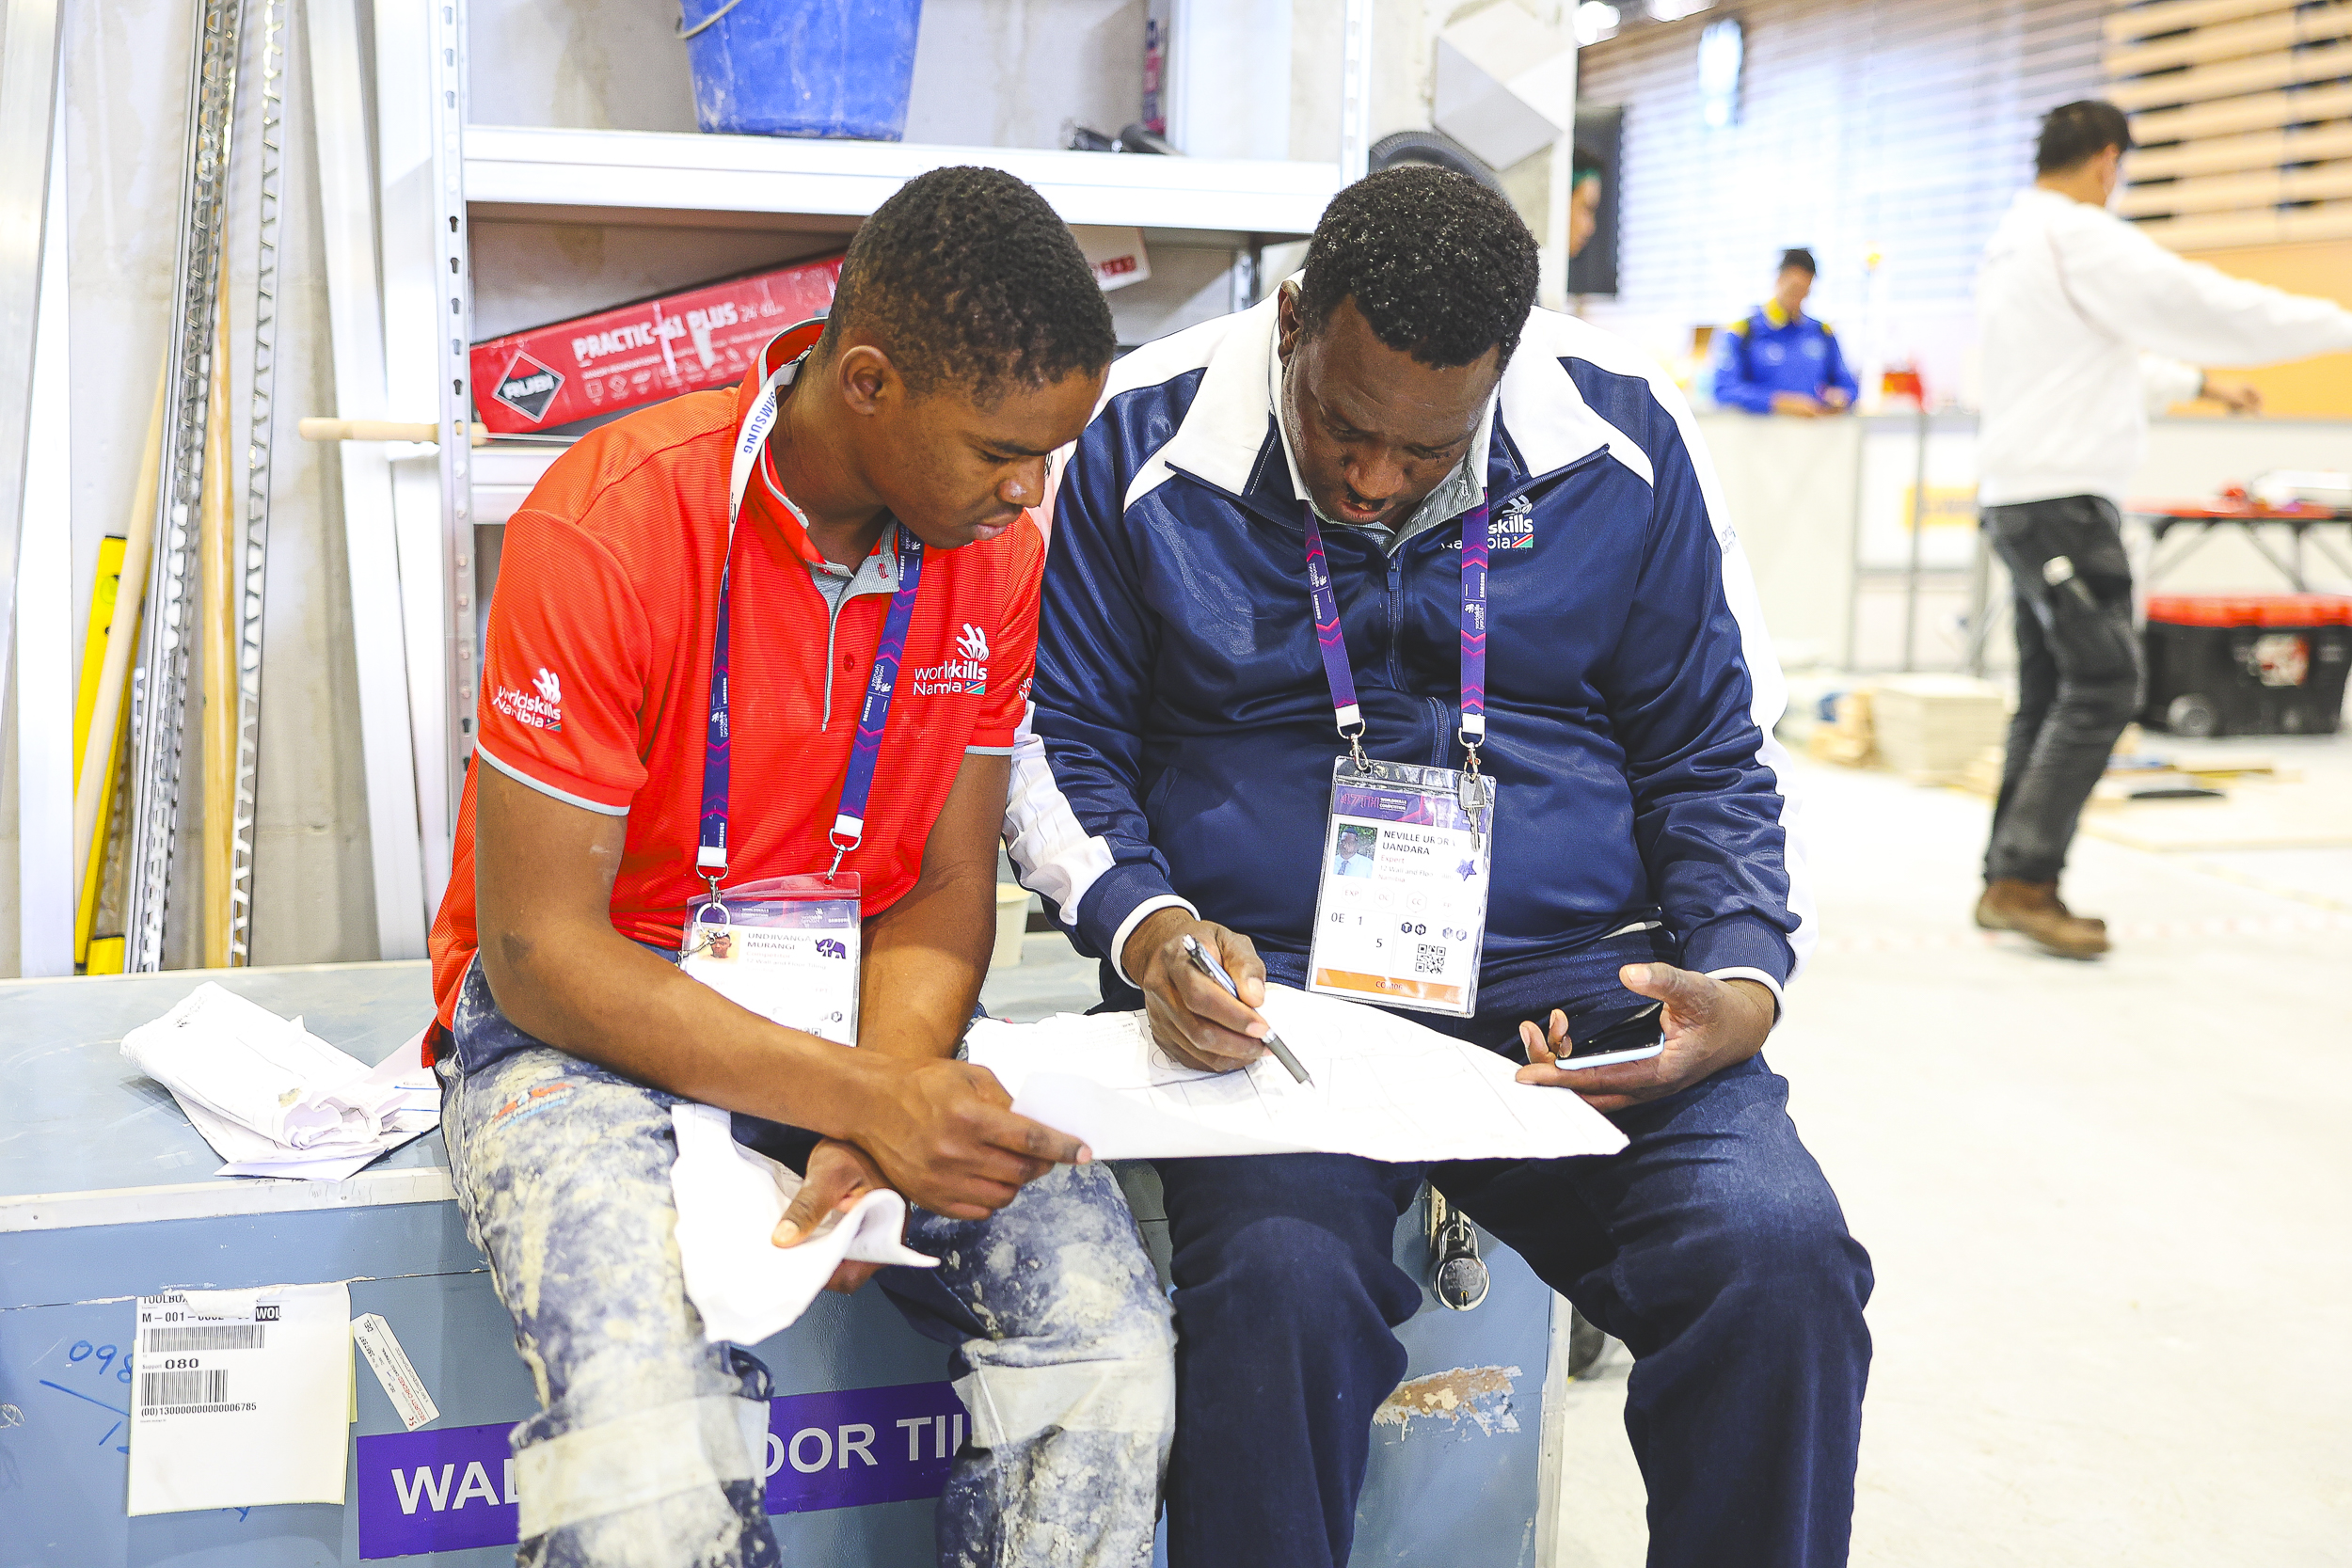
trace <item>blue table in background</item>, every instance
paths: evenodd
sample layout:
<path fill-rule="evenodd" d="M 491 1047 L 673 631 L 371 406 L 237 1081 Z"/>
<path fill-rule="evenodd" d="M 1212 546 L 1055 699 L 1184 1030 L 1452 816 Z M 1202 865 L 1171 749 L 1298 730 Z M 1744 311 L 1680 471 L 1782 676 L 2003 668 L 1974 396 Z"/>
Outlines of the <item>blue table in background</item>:
<path fill-rule="evenodd" d="M 389 1321 L 437 1404 L 452 1455 L 482 1446 L 462 1429 L 512 1424 L 536 1405 L 506 1317 L 454 1205 L 440 1134 L 428 1134 L 341 1184 L 215 1177 L 219 1162 L 161 1086 L 138 1074 L 118 1049 L 124 1032 L 161 1014 L 202 980 L 215 979 L 371 1063 L 407 1043 L 432 1012 L 426 965 L 399 962 L 0 983 L 0 1568 L 306 1568 L 360 1563 L 363 1513 L 376 1540 L 414 1540 L 419 1513 L 389 1521 L 397 1492 L 377 1470 L 416 1454 L 373 1439 L 405 1431 L 370 1371 L 359 1370 L 352 1477 L 345 1503 L 125 1516 L 125 1450 L 134 1297 L 168 1289 L 348 1281 L 354 1315 L 376 1311 Z M 1489 1247 L 1493 1291 L 1473 1312 L 1445 1312 L 1430 1298 L 1406 1330 L 1411 1379 L 1473 1395 L 1449 1415 L 1402 1418 L 1379 1424 L 1354 1560 L 1364 1568 L 1470 1564 L 1524 1568 L 1535 1562 L 1543 1403 L 1555 1300 L 1513 1254 Z M 952 1402 L 942 1348 L 913 1334 L 872 1291 L 850 1300 L 826 1295 L 795 1327 L 757 1347 L 779 1389 L 779 1430 L 840 1410 Z M 900 1475 L 901 1501 L 845 1503 L 785 1467 L 781 1481 L 797 1491 L 775 1520 L 787 1564 L 920 1568 L 930 1561 L 931 1494 L 908 1496 L 923 1478 Z M 407 1484 L 405 1495 L 446 1538 L 512 1543 L 513 1507 L 471 1497 L 469 1514 Z M 1164 1259 L 1156 1179 L 1144 1166 L 1126 1173 L 1139 1221 Z M 1418 1276 L 1429 1267 L 1419 1210 L 1399 1225 L 1398 1261 Z M 510 1544 L 436 1552 L 431 1561 L 485 1567 L 512 1561 Z M 892 1458 L 893 1431 L 885 1422 L 876 1451 Z"/>

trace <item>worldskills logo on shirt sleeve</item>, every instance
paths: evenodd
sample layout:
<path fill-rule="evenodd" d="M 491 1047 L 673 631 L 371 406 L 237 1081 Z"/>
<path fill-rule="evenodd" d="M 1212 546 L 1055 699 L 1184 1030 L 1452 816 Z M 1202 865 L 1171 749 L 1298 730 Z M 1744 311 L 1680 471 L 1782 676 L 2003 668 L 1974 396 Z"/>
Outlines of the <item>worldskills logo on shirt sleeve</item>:
<path fill-rule="evenodd" d="M 977 696 L 986 695 L 990 649 L 985 631 L 972 624 L 964 623 L 956 642 L 957 657 L 938 665 L 914 670 L 912 673 L 914 693 L 921 696 L 966 694 Z"/>
<path fill-rule="evenodd" d="M 491 692 L 490 705 L 497 713 L 531 727 L 560 733 L 562 729 L 562 691 L 560 675 L 542 666 L 533 675 L 532 691 L 527 692 L 516 688 L 497 687 Z"/>

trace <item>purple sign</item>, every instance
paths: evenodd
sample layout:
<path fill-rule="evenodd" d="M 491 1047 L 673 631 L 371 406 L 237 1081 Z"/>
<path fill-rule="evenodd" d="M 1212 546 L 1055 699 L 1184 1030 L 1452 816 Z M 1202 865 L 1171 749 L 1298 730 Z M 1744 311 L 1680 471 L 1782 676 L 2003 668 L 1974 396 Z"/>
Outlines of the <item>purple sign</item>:
<path fill-rule="evenodd" d="M 766 1508 L 771 1515 L 938 1497 L 965 1432 L 966 1415 L 948 1383 L 934 1383 L 781 1397 L 771 1401 L 764 1465 Z M 360 1557 L 372 1559 L 516 1544 L 518 1531 L 514 1465 L 507 1440 L 513 1422 L 358 1437 L 357 1491 Z"/>
<path fill-rule="evenodd" d="M 517 1538 L 514 1465 L 507 1441 L 512 1422 L 357 1438 L 358 1532 L 361 1558 L 375 1558 L 515 1544 Z"/>

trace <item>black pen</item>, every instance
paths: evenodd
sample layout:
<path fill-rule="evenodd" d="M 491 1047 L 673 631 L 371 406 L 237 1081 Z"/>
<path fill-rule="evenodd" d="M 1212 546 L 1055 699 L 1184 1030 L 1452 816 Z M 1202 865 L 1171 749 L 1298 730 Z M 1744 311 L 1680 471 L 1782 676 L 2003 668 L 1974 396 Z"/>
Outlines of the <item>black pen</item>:
<path fill-rule="evenodd" d="M 1183 940 L 1187 956 L 1194 966 L 1239 1001 L 1238 987 L 1213 953 L 1193 936 L 1187 934 Z M 1298 1083 L 1309 1085 L 1312 1082 L 1307 1071 L 1278 1036 L 1270 1031 L 1263 1040 L 1269 1051 Z"/>

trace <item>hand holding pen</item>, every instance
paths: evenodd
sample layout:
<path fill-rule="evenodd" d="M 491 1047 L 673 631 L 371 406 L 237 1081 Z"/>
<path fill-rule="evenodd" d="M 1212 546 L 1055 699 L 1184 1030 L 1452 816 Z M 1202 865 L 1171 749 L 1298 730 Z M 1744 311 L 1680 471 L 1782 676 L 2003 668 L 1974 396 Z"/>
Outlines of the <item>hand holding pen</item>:
<path fill-rule="evenodd" d="M 1267 1053 L 1266 1037 L 1274 1031 L 1254 1007 L 1264 996 L 1264 968 L 1247 936 L 1196 917 L 1185 909 L 1172 907 L 1155 911 L 1137 923 L 1120 949 L 1120 970 L 1145 995 L 1155 1040 L 1176 1060 L 1202 1070 L 1221 1072 L 1241 1069 Z M 1224 970 L 1233 985 L 1225 988 L 1191 960 L 1184 944 L 1185 937 L 1193 937 Z"/>
<path fill-rule="evenodd" d="M 1189 962 L 1239 1001 L 1239 988 L 1214 955 L 1194 937 L 1187 933 L 1183 940 Z M 1311 1083 L 1309 1074 L 1280 1038 L 1269 1027 L 1262 1037 L 1264 1045 L 1296 1082 L 1303 1085 Z"/>

